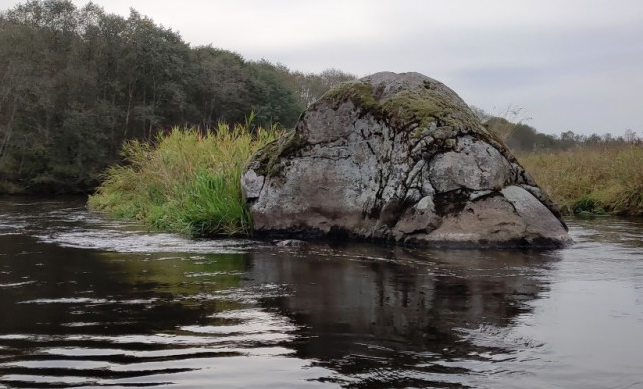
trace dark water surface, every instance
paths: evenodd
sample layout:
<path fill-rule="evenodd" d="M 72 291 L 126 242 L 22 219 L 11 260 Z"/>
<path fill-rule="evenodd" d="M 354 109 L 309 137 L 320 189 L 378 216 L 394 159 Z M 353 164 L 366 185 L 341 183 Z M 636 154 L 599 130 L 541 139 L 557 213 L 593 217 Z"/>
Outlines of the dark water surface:
<path fill-rule="evenodd" d="M 577 244 L 568 249 L 546 252 L 427 250 L 412 250 L 361 245 L 315 245 L 305 249 L 286 249 L 246 240 L 190 241 L 174 235 L 149 233 L 138 226 L 104 219 L 85 210 L 81 199 L 46 201 L 0 198 L 0 387 L 75 387 L 290 388 L 643 388 L 643 221 L 634 219 L 606 218 L 570 221 L 571 233 Z"/>

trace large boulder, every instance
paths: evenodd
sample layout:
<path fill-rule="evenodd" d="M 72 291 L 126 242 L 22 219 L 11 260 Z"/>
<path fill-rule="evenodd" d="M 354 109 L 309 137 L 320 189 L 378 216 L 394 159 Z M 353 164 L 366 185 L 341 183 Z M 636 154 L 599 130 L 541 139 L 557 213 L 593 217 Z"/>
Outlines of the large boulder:
<path fill-rule="evenodd" d="M 570 241 L 565 224 L 556 208 L 500 141 L 485 129 L 460 97 L 442 83 L 417 73 L 396 73 L 382 72 L 338 86 L 327 93 L 304 112 L 294 131 L 261 149 L 252 159 L 242 177 L 242 184 L 257 235 L 296 238 L 324 237 L 395 242 L 401 244 L 459 247 L 558 247 Z"/>

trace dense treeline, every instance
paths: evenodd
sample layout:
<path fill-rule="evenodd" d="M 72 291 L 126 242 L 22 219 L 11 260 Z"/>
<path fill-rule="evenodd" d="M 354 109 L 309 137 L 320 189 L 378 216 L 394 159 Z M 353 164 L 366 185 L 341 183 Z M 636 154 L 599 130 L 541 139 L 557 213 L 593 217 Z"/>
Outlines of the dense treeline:
<path fill-rule="evenodd" d="M 250 112 L 256 113 L 255 124 L 269 127 L 273 125 L 292 126 L 303 109 L 333 85 L 355 77 L 337 70 L 329 70 L 319 74 L 306 74 L 264 61 L 246 61 L 236 53 L 211 47 L 190 47 L 176 32 L 158 25 L 132 9 L 128 18 L 112 14 L 93 4 L 78 8 L 70 0 L 44 0 L 24 3 L 0 14 L 0 192 L 70 192 L 91 190 L 96 184 L 96 179 L 108 164 L 118 160 L 122 142 L 127 139 L 152 140 L 157 132 L 179 125 L 204 129 L 215 127 L 220 120 L 231 123 L 243 122 Z"/>

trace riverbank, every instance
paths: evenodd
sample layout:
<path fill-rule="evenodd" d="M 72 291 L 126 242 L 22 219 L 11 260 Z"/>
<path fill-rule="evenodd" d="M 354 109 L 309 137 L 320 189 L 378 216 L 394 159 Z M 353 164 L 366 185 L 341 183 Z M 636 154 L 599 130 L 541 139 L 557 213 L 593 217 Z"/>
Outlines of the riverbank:
<path fill-rule="evenodd" d="M 567 151 L 551 152 L 534 152 L 517 156 L 519 160 L 540 186 L 548 193 L 564 214 L 609 214 L 643 216 L 643 145 L 628 143 L 615 143 L 613 144 L 586 144 L 577 146 Z"/>
<path fill-rule="evenodd" d="M 215 130 L 203 133 L 196 130 L 175 128 L 165 135 L 159 135 L 153 144 L 136 141 L 125 142 L 122 152 L 126 164 L 111 167 L 106 171 L 103 182 L 89 199 L 88 204 L 91 209 L 106 212 L 112 216 L 142 221 L 151 229 L 185 234 L 191 236 L 241 236 L 250 234 L 252 223 L 241 192 L 240 181 L 242 170 L 248 160 L 259 148 L 278 137 L 280 132 L 274 128 L 267 130 L 261 128 L 251 131 L 248 126 L 220 124 Z"/>

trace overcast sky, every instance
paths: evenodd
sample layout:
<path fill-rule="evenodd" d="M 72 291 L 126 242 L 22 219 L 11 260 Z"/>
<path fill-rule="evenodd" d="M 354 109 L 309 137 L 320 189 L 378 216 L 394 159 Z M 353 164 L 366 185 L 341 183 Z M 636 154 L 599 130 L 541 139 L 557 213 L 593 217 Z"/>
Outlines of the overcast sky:
<path fill-rule="evenodd" d="M 179 32 L 192 46 L 208 44 L 236 52 L 251 60 L 266 59 L 305 72 L 317 72 L 333 67 L 362 76 L 384 70 L 399 72 L 416 71 L 444 82 L 468 102 L 496 114 L 502 113 L 510 106 L 522 108 L 519 117 L 542 132 L 559 133 L 568 130 L 580 133 L 604 133 L 621 134 L 628 128 L 643 134 L 643 0 L 486 0 L 333 0 L 315 1 L 293 0 L 182 0 L 96 0 L 106 11 L 128 16 L 130 6 L 162 25 Z M 22 1 L 0 0 L 0 9 L 10 8 Z M 78 5 L 84 5 L 87 1 L 73 0 Z"/>

